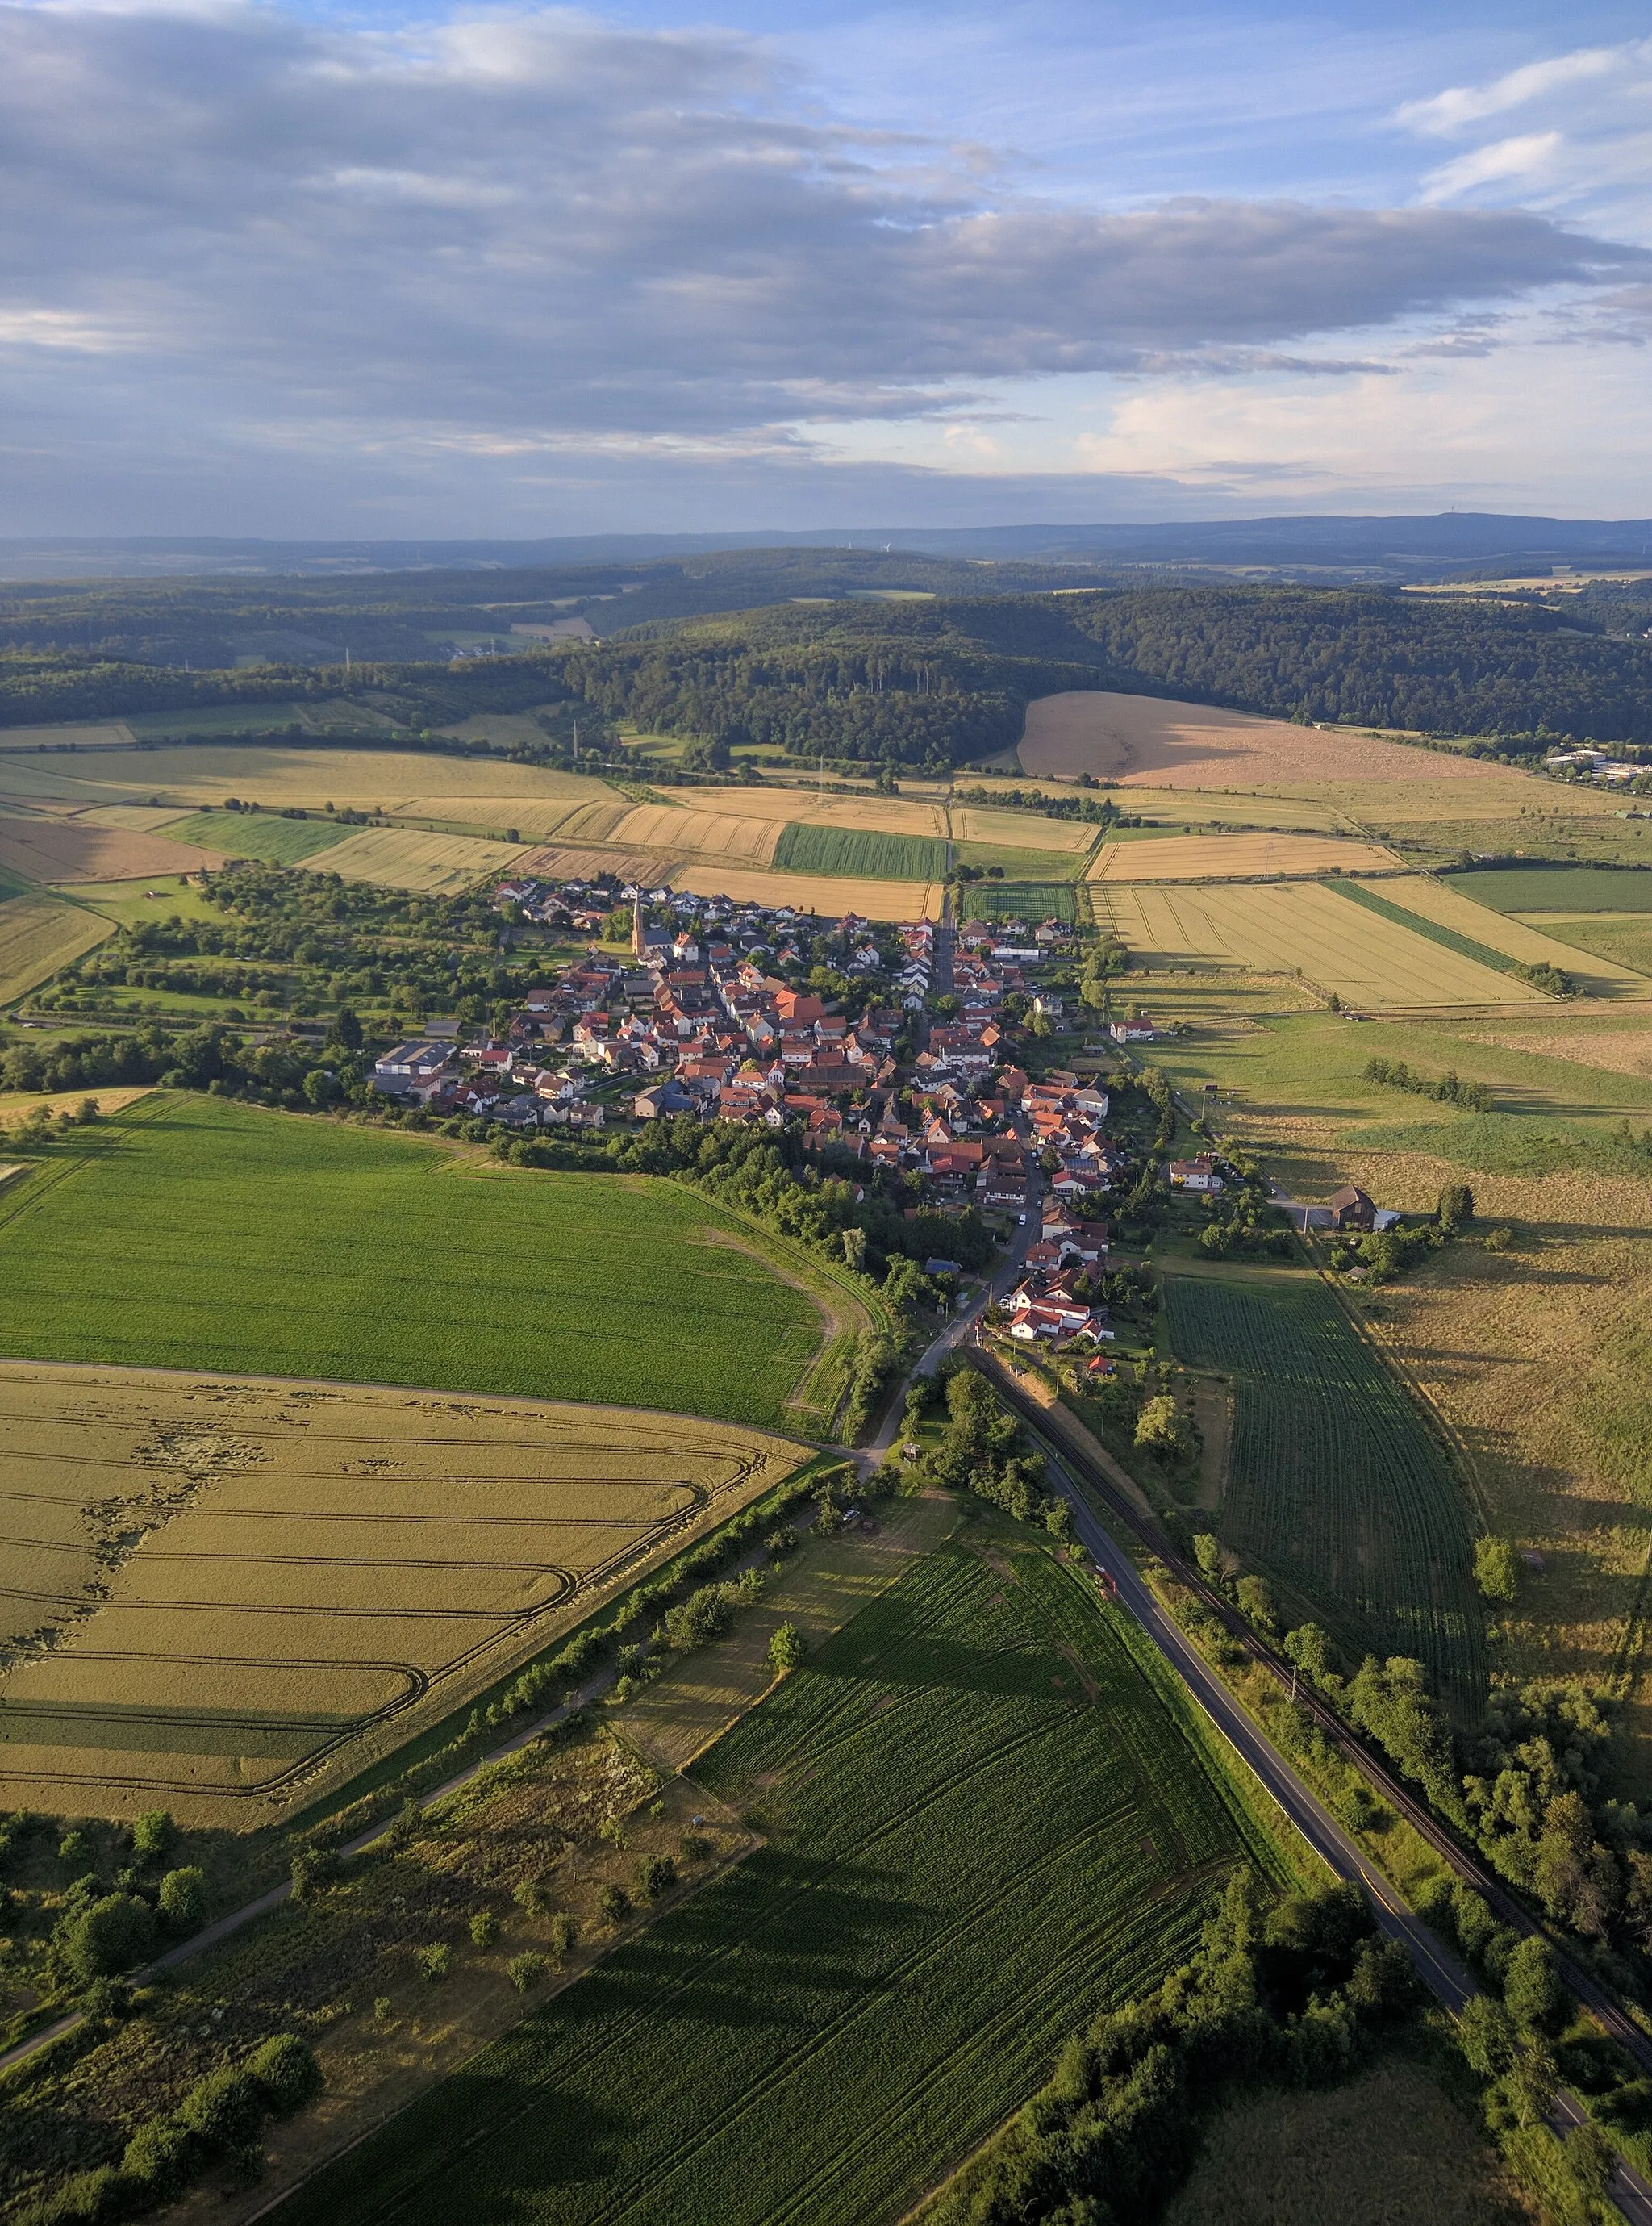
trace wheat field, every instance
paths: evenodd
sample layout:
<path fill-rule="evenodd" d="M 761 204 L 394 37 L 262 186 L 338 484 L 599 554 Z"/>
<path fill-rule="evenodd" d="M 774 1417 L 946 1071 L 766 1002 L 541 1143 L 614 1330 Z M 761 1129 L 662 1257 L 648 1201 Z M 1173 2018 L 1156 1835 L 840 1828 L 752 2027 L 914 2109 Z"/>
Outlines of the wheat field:
<path fill-rule="evenodd" d="M 1382 894 L 1404 908 L 1503 952 L 1520 963 L 1552 964 L 1570 975 L 1591 995 L 1638 998 L 1652 995 L 1652 981 L 1635 970 L 1541 932 L 1536 926 L 1477 903 L 1428 875 L 1414 875 L 1383 881 Z"/>
<path fill-rule="evenodd" d="M 1235 832 L 1105 843 L 1087 872 L 1087 880 L 1109 883 L 1239 879 L 1252 877 L 1306 877 L 1329 871 L 1362 874 L 1404 872 L 1402 861 L 1387 848 L 1372 843 L 1305 833 Z"/>
<path fill-rule="evenodd" d="M 914 921 L 923 917 L 939 918 L 944 894 L 940 884 L 857 879 L 848 876 L 769 872 L 697 860 L 667 874 L 669 886 L 704 896 L 725 896 L 734 901 L 773 907 L 786 906 L 836 919 L 851 912 L 866 918 L 888 921 Z"/>
<path fill-rule="evenodd" d="M 162 1801 L 187 1820 L 248 1827 L 454 1709 L 583 1616 L 604 1593 L 783 1478 L 801 1455 L 787 1440 L 735 1425 L 611 1409 L 209 1376 L 0 1362 L 0 1532 L 7 1546 L 0 1608 L 0 1808 L 39 1804 L 124 1815 Z"/>
<path fill-rule="evenodd" d="M 769 863 L 785 821 L 780 817 L 768 819 L 710 810 L 686 809 L 673 805 L 644 805 L 632 809 L 606 838 L 616 846 L 668 849 L 675 852 L 729 859 L 732 862 L 760 866 Z"/>
<path fill-rule="evenodd" d="M 471 887 L 484 877 L 505 872 L 527 855 L 525 847 L 480 838 L 389 827 L 367 829 L 299 862 L 306 869 L 337 874 L 347 880 L 368 881 L 423 894 L 454 894 Z"/>

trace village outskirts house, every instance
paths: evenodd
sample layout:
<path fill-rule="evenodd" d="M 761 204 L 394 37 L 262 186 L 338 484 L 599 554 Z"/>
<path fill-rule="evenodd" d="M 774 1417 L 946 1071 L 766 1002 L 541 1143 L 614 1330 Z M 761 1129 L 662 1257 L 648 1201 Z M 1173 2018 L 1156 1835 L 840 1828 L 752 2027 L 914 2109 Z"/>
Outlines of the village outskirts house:
<path fill-rule="evenodd" d="M 442 1087 L 442 1080 L 450 1066 L 454 1053 L 450 1045 L 424 1040 L 411 1040 L 397 1045 L 374 1062 L 372 1079 L 376 1088 L 384 1095 L 424 1100 Z"/>

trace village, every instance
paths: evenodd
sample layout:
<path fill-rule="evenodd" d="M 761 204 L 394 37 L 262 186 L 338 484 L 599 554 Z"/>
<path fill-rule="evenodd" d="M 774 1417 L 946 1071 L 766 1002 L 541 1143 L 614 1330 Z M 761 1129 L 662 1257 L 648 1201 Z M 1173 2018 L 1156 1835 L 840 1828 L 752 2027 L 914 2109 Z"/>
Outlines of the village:
<path fill-rule="evenodd" d="M 489 1133 L 570 1136 L 683 1117 L 784 1130 L 823 1168 L 888 1195 L 929 1231 L 950 1222 L 963 1260 L 937 1250 L 920 1264 L 960 1297 L 984 1270 L 1006 1289 L 991 1318 L 1017 1344 L 1100 1351 L 1118 1335 L 1099 1291 L 1112 1270 L 1109 1200 L 1142 1174 L 1141 1143 L 1109 1129 L 1106 1067 L 1155 1038 L 1153 1021 L 1139 1014 L 1106 1022 L 1081 1008 L 1075 986 L 1076 934 L 1059 921 L 874 922 L 849 912 L 839 919 L 625 884 L 507 880 L 496 887 L 496 902 L 512 919 L 586 941 L 583 950 L 495 1020 L 495 1032 L 461 1041 L 455 1024 L 439 1021 L 375 1059 L 372 1082 L 379 1096 L 434 1121 L 486 1124 Z M 1220 1163 L 1209 1154 L 1158 1167 L 1166 1186 L 1215 1195 L 1222 1190 Z"/>

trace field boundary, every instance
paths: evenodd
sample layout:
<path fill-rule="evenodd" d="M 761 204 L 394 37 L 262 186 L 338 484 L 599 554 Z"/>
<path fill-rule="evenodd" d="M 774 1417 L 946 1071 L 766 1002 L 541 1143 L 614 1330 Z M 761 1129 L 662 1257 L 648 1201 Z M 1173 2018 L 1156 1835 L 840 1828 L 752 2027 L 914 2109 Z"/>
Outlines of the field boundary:
<path fill-rule="evenodd" d="M 1324 885 L 1340 895 L 1465 958 L 1504 974 L 1518 974 L 1519 962 L 1451 928 L 1399 906 L 1358 884 L 1348 880 L 1327 877 Z"/>

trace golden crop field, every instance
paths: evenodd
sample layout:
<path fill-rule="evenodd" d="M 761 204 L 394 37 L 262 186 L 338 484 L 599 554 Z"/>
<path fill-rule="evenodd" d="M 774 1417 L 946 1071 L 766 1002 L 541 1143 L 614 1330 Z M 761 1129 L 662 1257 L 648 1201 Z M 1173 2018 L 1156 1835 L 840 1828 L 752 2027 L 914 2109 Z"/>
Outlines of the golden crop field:
<path fill-rule="evenodd" d="M 1115 931 L 1145 963 L 1217 964 L 1287 975 L 1299 969 L 1305 979 L 1358 1007 L 1387 1008 L 1547 1002 L 1541 994 L 1518 979 L 1446 949 L 1312 881 L 1191 888 L 1147 885 L 1093 884 L 1100 918 L 1103 900 Z"/>
<path fill-rule="evenodd" d="M 445 798 L 467 798 L 467 812 L 427 816 L 473 816 L 483 799 L 489 817 L 503 812 L 506 798 L 606 802 L 622 816 L 631 806 L 602 781 L 496 759 L 473 760 L 395 749 L 226 746 L 104 749 L 56 760 L 0 755 L 0 803 L 15 795 L 21 802 L 58 798 L 87 805 L 144 802 L 152 797 L 187 807 L 220 805 L 230 794 L 255 799 L 267 808 L 294 804 L 320 810 L 327 801 L 358 808 L 417 811 L 420 800 L 437 786 Z"/>
<path fill-rule="evenodd" d="M 1641 997 L 1652 995 L 1652 981 L 1627 965 L 1583 951 L 1569 941 L 1561 941 L 1514 917 L 1499 913 L 1430 877 L 1418 875 L 1383 881 L 1382 894 L 1401 906 L 1526 964 L 1552 964 L 1569 974 L 1592 996 Z"/>
<path fill-rule="evenodd" d="M 735 901 L 813 912 L 823 917 L 840 918 L 849 911 L 866 918 L 891 921 L 909 921 L 940 916 L 944 891 L 939 884 L 771 872 L 697 860 L 663 876 L 670 887 L 705 896 L 725 896 Z"/>
<path fill-rule="evenodd" d="M 1090 881 L 1127 882 L 1236 879 L 1250 876 L 1306 877 L 1330 870 L 1363 874 L 1404 871 L 1402 860 L 1387 848 L 1355 840 L 1303 833 L 1236 832 L 1166 836 L 1147 841 L 1112 842 L 1104 844 L 1085 874 Z"/>
<path fill-rule="evenodd" d="M 683 809 L 672 805 L 643 805 L 632 809 L 606 838 L 618 846 L 665 849 L 729 860 L 744 865 L 766 865 L 772 859 L 785 822 L 782 817 L 766 819 L 717 811 Z"/>
<path fill-rule="evenodd" d="M 819 792 L 805 785 L 767 782 L 748 787 L 719 790 L 714 798 L 716 813 L 783 823 L 944 837 L 947 830 L 942 805 L 912 796 L 838 795 Z"/>
<path fill-rule="evenodd" d="M 6 1540 L 0 1636 L 11 1657 L 0 1680 L 0 1803 L 130 1814 L 162 1801 L 187 1821 L 251 1826 L 452 1711 L 588 1613 L 600 1596 L 785 1477 L 804 1449 L 765 1432 L 677 1415 L 322 1384 L 0 1362 L 0 1533 Z"/>
<path fill-rule="evenodd" d="M 524 874 L 553 881 L 592 880 L 602 874 L 613 874 L 624 885 L 634 882 L 651 888 L 670 886 L 672 874 L 683 862 L 678 853 L 629 851 L 611 845 L 568 846 L 554 842 L 535 848 L 517 860 L 517 870 Z"/>
<path fill-rule="evenodd" d="M 1045 817 L 1034 813 L 963 806 L 953 809 L 950 815 L 952 836 L 958 840 L 1025 849 L 1082 854 L 1092 849 L 1102 830 L 1096 825 Z"/>
<path fill-rule="evenodd" d="M 6 1003 L 42 983 L 62 967 L 113 933 L 115 924 L 99 914 L 43 893 L 40 896 L 22 895 L 0 904 L 0 1003 Z"/>
<path fill-rule="evenodd" d="M 391 827 L 367 829 L 298 862 L 305 869 L 335 873 L 346 879 L 369 881 L 418 893 L 448 894 L 468 888 L 486 875 L 505 872 L 526 855 L 525 847 L 480 838 Z"/>
<path fill-rule="evenodd" d="M 81 818 L 0 817 L 0 867 L 39 883 L 104 881 L 185 874 L 222 862 L 220 855 L 169 840 L 165 836 L 90 824 Z"/>
<path fill-rule="evenodd" d="M 555 835 L 567 821 L 590 805 L 596 784 L 581 781 L 580 796 L 533 797 L 452 793 L 417 796 L 401 800 L 396 807 L 399 816 L 455 823 L 486 832 L 515 827 L 526 840 L 544 841 Z M 622 812 L 626 807 L 620 799 L 612 799 Z"/>

